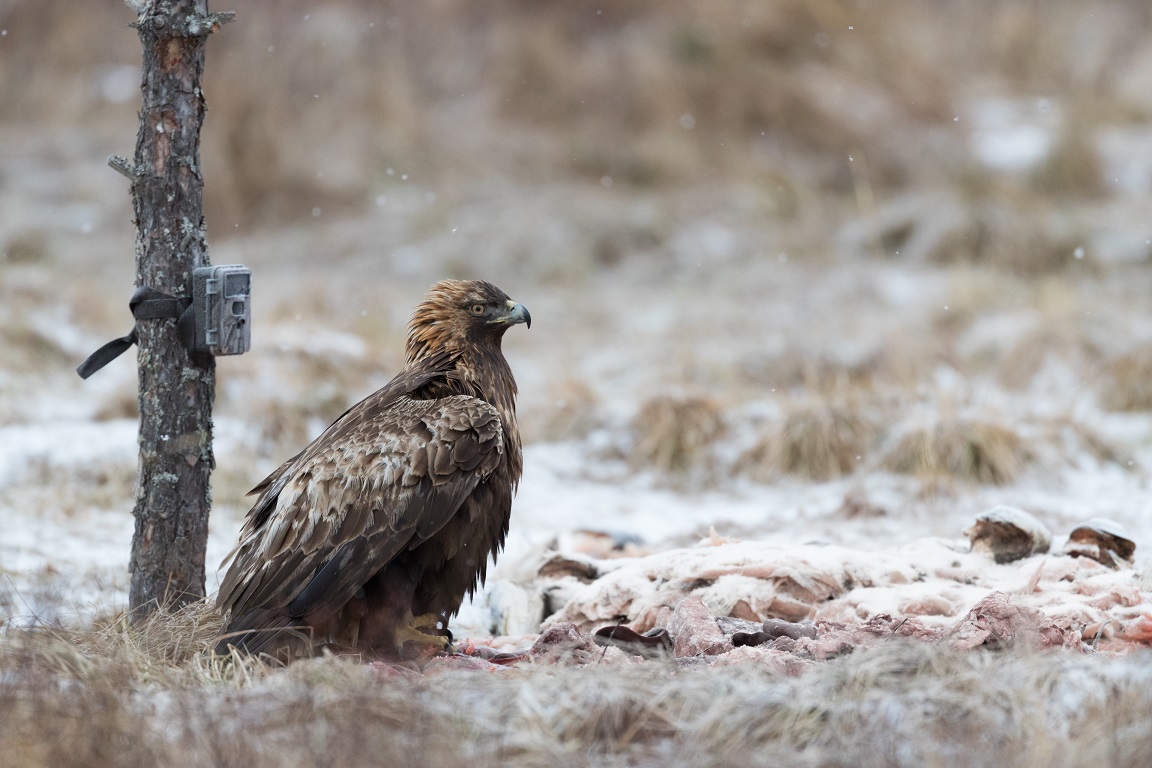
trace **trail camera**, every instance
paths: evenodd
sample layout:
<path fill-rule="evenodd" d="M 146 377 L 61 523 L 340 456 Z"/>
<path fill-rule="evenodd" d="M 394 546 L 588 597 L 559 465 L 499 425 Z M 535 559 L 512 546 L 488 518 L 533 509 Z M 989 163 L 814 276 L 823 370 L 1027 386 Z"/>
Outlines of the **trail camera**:
<path fill-rule="evenodd" d="M 251 306 L 250 302 L 251 280 L 251 270 L 243 265 L 223 265 L 197 268 L 193 272 L 193 290 L 192 303 L 195 315 L 195 344 L 197 351 L 208 352 L 216 356 L 244 354 L 250 347 Z"/>

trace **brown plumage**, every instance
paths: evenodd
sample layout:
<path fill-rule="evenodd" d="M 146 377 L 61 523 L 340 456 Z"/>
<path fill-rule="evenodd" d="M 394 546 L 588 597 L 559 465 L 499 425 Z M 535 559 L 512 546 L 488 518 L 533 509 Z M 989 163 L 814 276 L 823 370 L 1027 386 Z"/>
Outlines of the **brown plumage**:
<path fill-rule="evenodd" d="M 217 647 L 290 658 L 326 645 L 388 655 L 403 654 L 405 642 L 445 644 L 430 615 L 445 621 L 484 579 L 488 558 L 502 547 L 509 524 L 511 501 L 522 471 L 521 443 L 515 415 L 516 384 L 501 350 L 502 335 L 512 324 L 531 322 L 528 311 L 490 283 L 479 281 L 443 281 L 433 286 L 409 322 L 405 367 L 389 384 L 348 410 L 303 451 L 276 470 L 251 492 L 260 496 L 249 513 L 216 600 L 227 621 Z"/>

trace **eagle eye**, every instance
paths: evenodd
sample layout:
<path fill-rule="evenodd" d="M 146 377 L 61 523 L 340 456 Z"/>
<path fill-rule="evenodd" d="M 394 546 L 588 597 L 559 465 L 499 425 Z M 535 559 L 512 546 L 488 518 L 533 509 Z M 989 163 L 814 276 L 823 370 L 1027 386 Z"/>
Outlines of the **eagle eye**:
<path fill-rule="evenodd" d="M 475 304 L 470 307 L 470 311 L 472 315 L 476 316 L 480 316 L 484 314 L 486 310 L 485 306 L 482 304 Z"/>

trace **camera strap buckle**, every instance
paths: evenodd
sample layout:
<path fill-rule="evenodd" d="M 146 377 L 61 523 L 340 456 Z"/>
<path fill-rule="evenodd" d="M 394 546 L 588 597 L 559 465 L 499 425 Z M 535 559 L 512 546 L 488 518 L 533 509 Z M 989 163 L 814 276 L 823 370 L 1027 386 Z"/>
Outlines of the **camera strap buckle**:
<path fill-rule="evenodd" d="M 177 320 L 177 327 L 181 343 L 192 353 L 195 360 L 201 357 L 195 347 L 195 321 L 191 297 L 174 297 L 146 286 L 140 286 L 132 295 L 129 304 L 133 317 L 137 320 L 173 318 Z M 129 334 L 106 343 L 89 356 L 76 370 L 82 379 L 86 379 L 133 346 L 137 340 L 137 329 L 135 325 Z"/>

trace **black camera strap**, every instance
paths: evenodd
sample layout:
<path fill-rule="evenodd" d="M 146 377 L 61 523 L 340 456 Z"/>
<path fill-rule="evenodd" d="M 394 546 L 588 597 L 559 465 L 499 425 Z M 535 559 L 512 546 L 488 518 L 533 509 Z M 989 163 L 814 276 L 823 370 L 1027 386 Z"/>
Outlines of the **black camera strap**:
<path fill-rule="evenodd" d="M 195 321 L 191 297 L 174 297 L 143 285 L 136 289 L 129 302 L 130 311 L 136 320 L 173 318 L 177 320 L 177 327 L 181 343 L 197 358 L 195 347 Z M 137 329 L 135 325 L 127 335 L 108 342 L 93 353 L 76 369 L 81 378 L 86 379 L 126 351 L 137 342 Z"/>

